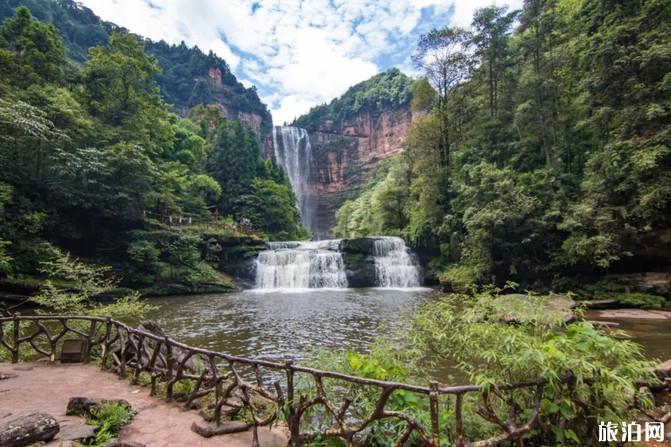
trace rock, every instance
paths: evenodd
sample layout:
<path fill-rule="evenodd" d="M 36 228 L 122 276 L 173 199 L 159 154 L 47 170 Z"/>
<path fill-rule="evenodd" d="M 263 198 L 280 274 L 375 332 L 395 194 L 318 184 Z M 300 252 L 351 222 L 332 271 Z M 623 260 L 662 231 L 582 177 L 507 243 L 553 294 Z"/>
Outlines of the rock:
<path fill-rule="evenodd" d="M 73 397 L 69 399 L 66 411 L 66 415 L 73 416 L 91 416 L 93 411 L 94 410 L 108 404 L 115 403 L 125 406 L 128 408 L 132 408 L 130 404 L 126 400 L 120 399 L 100 399 L 84 397 Z"/>
<path fill-rule="evenodd" d="M 375 238 L 365 237 L 364 238 L 344 239 L 341 242 L 341 251 L 344 253 L 370 255 L 374 255 L 374 250 Z"/>
<path fill-rule="evenodd" d="M 641 272 L 643 273 L 619 274 L 607 275 L 607 279 L 623 284 L 629 287 L 632 292 L 640 292 L 667 296 L 671 295 L 671 272 Z"/>
<path fill-rule="evenodd" d="M 85 441 L 90 440 L 95 438 L 96 434 L 97 427 L 83 423 L 74 423 L 71 425 L 67 425 L 63 426 L 60 432 L 58 433 L 57 440 L 62 441 Z"/>
<path fill-rule="evenodd" d="M 671 312 L 659 310 L 631 309 L 610 309 L 597 311 L 599 318 L 610 319 L 628 319 L 651 320 L 671 320 Z"/>
<path fill-rule="evenodd" d="M 375 267 L 375 261 L 372 256 L 359 253 L 355 253 L 343 252 L 342 256 L 344 261 L 348 285 L 355 288 L 360 287 L 373 287 L 377 285 L 377 277 Z"/>
<path fill-rule="evenodd" d="M 655 399 L 654 394 L 653 394 L 651 389 L 647 386 L 641 386 L 639 389 L 639 394 L 643 397 L 645 397 L 651 401 L 649 402 L 655 403 Z"/>
<path fill-rule="evenodd" d="M 194 422 L 191 426 L 191 430 L 203 437 L 208 438 L 213 436 L 241 432 L 248 430 L 252 426 L 242 421 L 227 421 L 217 425 L 210 424 L 202 426 Z"/>
<path fill-rule="evenodd" d="M 27 415 L 11 418 L 4 419 L 0 424 L 0 446 L 5 447 L 22 447 L 30 445 L 37 442 L 45 442 L 51 440 L 59 432 L 60 428 L 59 424 L 55 418 L 50 415 L 43 413 L 32 413 Z"/>
<path fill-rule="evenodd" d="M 619 307 L 619 301 L 615 299 L 606 299 L 602 300 L 582 300 L 577 303 L 587 309 L 610 309 Z"/>
<path fill-rule="evenodd" d="M 658 377 L 662 378 L 671 377 L 671 359 L 662 363 L 655 368 L 655 373 L 656 373 Z"/>

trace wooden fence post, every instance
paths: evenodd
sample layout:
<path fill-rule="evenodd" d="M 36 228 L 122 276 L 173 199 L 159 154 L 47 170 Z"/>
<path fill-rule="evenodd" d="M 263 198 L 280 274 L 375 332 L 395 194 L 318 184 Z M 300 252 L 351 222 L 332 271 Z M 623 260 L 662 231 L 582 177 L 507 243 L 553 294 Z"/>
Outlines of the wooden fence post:
<path fill-rule="evenodd" d="M 14 364 L 19 362 L 19 346 L 20 324 L 19 319 L 20 313 L 13 313 L 13 329 L 12 333 L 13 335 L 13 339 L 12 360 L 10 361 Z"/>
<path fill-rule="evenodd" d="M 430 403 L 431 426 L 432 432 L 432 441 L 435 447 L 440 447 L 440 437 L 439 414 L 439 401 L 438 382 L 434 381 L 430 381 L 430 388 L 431 390 L 429 395 Z"/>

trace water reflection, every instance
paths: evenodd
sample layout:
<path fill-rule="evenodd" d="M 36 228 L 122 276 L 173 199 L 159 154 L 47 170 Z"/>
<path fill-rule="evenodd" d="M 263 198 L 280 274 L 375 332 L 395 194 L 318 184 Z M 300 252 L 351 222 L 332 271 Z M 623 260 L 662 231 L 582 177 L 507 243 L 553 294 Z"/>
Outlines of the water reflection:
<path fill-rule="evenodd" d="M 229 294 L 169 297 L 151 300 L 159 308 L 151 316 L 172 336 L 191 345 L 243 356 L 278 360 L 289 358 L 307 360 L 315 349 L 324 348 L 329 349 L 365 351 L 378 335 L 391 336 L 398 333 L 408 315 L 420 304 L 432 296 L 433 291 L 425 289 L 400 290 L 386 289 L 347 289 L 343 290 L 314 290 L 302 293 L 256 293 L 252 291 Z"/>

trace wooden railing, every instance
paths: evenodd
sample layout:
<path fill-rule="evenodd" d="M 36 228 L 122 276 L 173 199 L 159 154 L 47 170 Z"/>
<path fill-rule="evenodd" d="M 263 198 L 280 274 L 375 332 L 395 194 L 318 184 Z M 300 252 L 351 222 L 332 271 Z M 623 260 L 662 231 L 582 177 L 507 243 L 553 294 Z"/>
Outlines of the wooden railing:
<path fill-rule="evenodd" d="M 206 408 L 210 421 L 217 425 L 231 416 L 246 422 L 253 431 L 254 445 L 258 445 L 258 429 L 277 422 L 286 424 L 292 447 L 316 440 L 339 439 L 347 445 L 361 445 L 364 438 L 374 431 L 394 438 L 388 445 L 402 446 L 406 445 L 439 447 L 444 445 L 483 447 L 512 442 L 521 447 L 523 436 L 538 426 L 540 404 L 545 382 L 541 381 L 485 389 L 474 385 L 444 387 L 435 382 L 422 386 L 376 380 L 309 368 L 292 363 L 250 359 L 188 346 L 165 336 L 132 327 L 110 318 L 62 316 L 15 316 L 0 318 L 0 348 L 8 350 L 14 363 L 25 357 L 45 357 L 53 362 L 59 358 L 59 348 L 66 339 L 76 338 L 85 341 L 84 361 L 97 360 L 103 368 L 135 382 L 146 380 L 153 394 L 159 394 L 170 400 L 181 399 L 187 408 Z M 483 440 L 471 440 L 473 418 L 479 418 L 478 425 L 486 424 L 489 428 Z"/>

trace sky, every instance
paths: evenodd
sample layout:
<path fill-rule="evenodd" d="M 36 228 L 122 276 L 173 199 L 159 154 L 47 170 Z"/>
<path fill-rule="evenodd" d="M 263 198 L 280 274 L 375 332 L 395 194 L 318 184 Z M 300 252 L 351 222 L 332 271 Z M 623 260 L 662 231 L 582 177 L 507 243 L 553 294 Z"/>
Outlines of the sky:
<path fill-rule="evenodd" d="M 523 0 L 228 0 L 80 0 L 100 17 L 148 38 L 177 44 L 183 41 L 190 46 L 196 45 L 205 52 L 212 51 L 224 59 L 238 79 L 246 86 L 256 85 L 261 100 L 269 106 L 276 124 L 290 121 L 309 110 L 312 106 L 326 102 L 342 94 L 351 86 L 393 66 L 412 74 L 410 56 L 420 35 L 434 28 L 439 28 L 448 24 L 469 27 L 474 9 L 492 4 L 506 4 L 519 9 Z"/>

